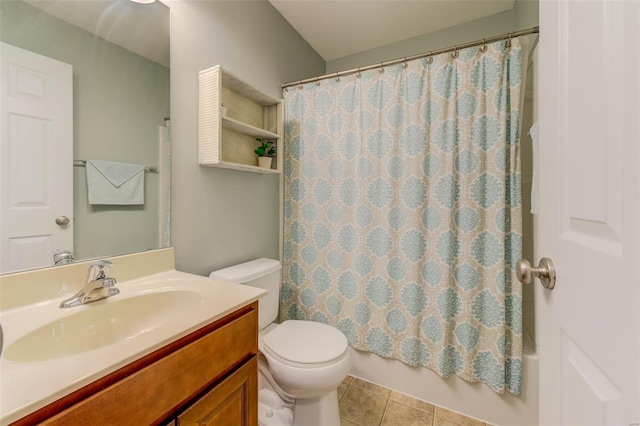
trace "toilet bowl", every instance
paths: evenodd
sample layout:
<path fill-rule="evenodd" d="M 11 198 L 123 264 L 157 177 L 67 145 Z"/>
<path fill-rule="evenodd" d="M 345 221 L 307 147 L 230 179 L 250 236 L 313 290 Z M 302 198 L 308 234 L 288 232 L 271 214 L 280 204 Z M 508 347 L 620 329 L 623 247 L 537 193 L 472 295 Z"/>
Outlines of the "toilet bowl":
<path fill-rule="evenodd" d="M 349 372 L 351 364 L 351 359 L 347 340 L 343 334 L 336 329 L 325 324 L 305 321 L 290 320 L 284 322 L 262 337 L 259 342 L 259 349 L 268 361 L 271 372 L 282 389 L 290 395 L 294 395 L 298 398 L 316 398 L 336 389 L 339 384 Z"/>
<path fill-rule="evenodd" d="M 260 389 L 260 398 L 266 401 L 272 400 L 274 391 L 284 403 L 295 397 L 293 421 L 293 426 L 328 426 L 340 424 L 337 393 L 337 388 L 351 369 L 351 351 L 346 338 L 339 330 L 326 324 L 307 321 L 289 320 L 279 324 L 274 323 L 278 313 L 280 281 L 280 262 L 269 259 L 258 259 L 253 261 L 212 272 L 209 277 L 263 288 L 267 290 L 267 295 L 259 301 L 259 350 L 267 361 L 270 375 L 273 379 L 271 389 Z M 259 419 L 266 419 L 265 404 L 259 404 Z M 274 426 L 271 416 L 268 423 L 259 423 L 263 426 Z"/>

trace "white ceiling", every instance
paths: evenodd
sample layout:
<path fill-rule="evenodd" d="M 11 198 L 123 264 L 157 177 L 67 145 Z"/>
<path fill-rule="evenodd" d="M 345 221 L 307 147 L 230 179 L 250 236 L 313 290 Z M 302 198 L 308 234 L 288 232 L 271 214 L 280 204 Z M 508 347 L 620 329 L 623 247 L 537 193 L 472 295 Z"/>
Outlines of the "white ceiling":
<path fill-rule="evenodd" d="M 458 25 L 509 10 L 514 7 L 515 0 L 268 0 L 320 55 L 326 62 L 346 56 Z M 148 5 L 135 4 L 127 0 L 96 0 L 74 1 L 46 0 L 23 0 L 52 15 L 121 46 L 169 68 L 169 9 L 159 1 Z"/>
<path fill-rule="evenodd" d="M 105 39 L 164 66 L 169 68 L 169 8 L 160 2 L 156 2 L 152 4 L 141 4 L 133 3 L 127 0 L 97 0 L 75 1 L 47 0 L 23 0 L 27 3 L 42 10 L 47 13 Z"/>
<path fill-rule="evenodd" d="M 282 15 L 322 57 L 326 62 L 339 58 L 421 35 L 433 32 L 513 9 L 516 0 L 283 0 L 268 0 Z"/>

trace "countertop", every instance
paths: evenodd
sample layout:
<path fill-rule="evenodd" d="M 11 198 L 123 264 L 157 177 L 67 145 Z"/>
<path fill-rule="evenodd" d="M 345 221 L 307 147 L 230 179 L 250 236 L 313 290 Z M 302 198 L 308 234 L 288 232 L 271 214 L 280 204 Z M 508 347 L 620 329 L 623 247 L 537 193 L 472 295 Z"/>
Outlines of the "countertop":
<path fill-rule="evenodd" d="M 4 332 L 4 352 L 0 362 L 0 424 L 5 425 L 17 420 L 106 375 L 259 299 L 267 292 L 253 287 L 209 279 L 204 277 L 171 270 L 115 284 L 122 293 L 103 300 L 67 309 L 59 309 L 59 303 L 70 295 L 2 311 L 0 317 Z M 148 292 L 168 292 L 172 291 L 196 291 L 203 296 L 195 305 L 180 309 L 176 316 L 175 308 L 165 319 L 161 314 L 158 320 L 126 340 L 98 348 L 56 358 L 31 362 L 8 360 L 4 356 L 8 347 L 20 337 L 49 323 L 79 312 Z"/>

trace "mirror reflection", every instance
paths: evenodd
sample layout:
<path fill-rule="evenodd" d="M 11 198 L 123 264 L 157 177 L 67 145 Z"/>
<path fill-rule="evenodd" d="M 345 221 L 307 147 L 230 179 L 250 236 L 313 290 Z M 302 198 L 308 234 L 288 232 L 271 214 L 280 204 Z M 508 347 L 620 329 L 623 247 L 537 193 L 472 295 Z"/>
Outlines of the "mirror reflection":
<path fill-rule="evenodd" d="M 128 0 L 80 1 L 3 0 L 0 4 L 0 22 L 2 97 L 0 168 L 1 227 L 0 232 L 0 273 L 54 265 L 54 257 L 58 264 L 76 260 L 143 251 L 169 245 L 170 122 L 169 117 L 169 9 L 161 3 L 139 4 Z"/>

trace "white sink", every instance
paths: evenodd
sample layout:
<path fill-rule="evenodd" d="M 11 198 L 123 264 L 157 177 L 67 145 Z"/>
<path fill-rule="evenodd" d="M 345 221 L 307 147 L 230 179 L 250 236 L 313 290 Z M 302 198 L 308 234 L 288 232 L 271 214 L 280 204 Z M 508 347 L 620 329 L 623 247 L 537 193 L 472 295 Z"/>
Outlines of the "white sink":
<path fill-rule="evenodd" d="M 5 349 L 4 356 L 7 360 L 19 362 L 36 362 L 76 354 L 132 339 L 163 325 L 190 309 L 197 307 L 202 301 L 202 295 L 194 291 L 173 290 L 142 294 L 118 300 L 118 295 L 85 305 L 85 309 L 74 312 L 67 316 L 47 323 L 17 339 Z"/>

